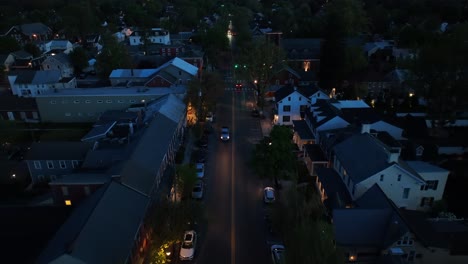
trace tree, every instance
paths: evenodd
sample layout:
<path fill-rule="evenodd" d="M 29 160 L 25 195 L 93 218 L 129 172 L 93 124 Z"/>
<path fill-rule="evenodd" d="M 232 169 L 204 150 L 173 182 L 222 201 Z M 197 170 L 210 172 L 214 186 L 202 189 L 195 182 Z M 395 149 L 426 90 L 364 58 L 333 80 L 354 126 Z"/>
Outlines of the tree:
<path fill-rule="evenodd" d="M 11 37 L 0 37 L 0 49 L 2 52 L 3 53 L 7 54 L 12 52 L 20 50 L 21 48 L 17 40 Z"/>
<path fill-rule="evenodd" d="M 360 33 L 367 30 L 367 19 L 361 1 L 345 0 L 337 0 L 329 3 L 326 7 L 326 19 L 324 43 L 322 49 L 321 55 L 320 78 L 320 87 L 327 89 L 335 87 L 346 76 L 346 65 L 345 61 L 346 51 L 346 45 L 345 38 L 355 36 Z"/>
<path fill-rule="evenodd" d="M 279 179 L 294 179 L 296 176 L 296 159 L 293 153 L 292 130 L 285 126 L 274 126 L 271 131 L 270 137 L 266 137 L 255 146 L 253 158 L 252 162 L 254 169 L 259 176 L 263 178 L 264 177 L 274 180 L 276 185 L 279 186 Z"/>
<path fill-rule="evenodd" d="M 432 39 L 420 48 L 415 59 L 409 62 L 409 68 L 414 80 L 413 84 L 417 94 L 427 99 L 428 103 L 428 117 L 433 121 L 433 126 L 444 126 L 454 118 L 454 112 L 468 100 L 466 89 L 468 85 L 468 44 L 468 24 L 464 23 L 457 26 L 450 32 L 446 34 L 433 34 Z"/>
<path fill-rule="evenodd" d="M 42 53 L 38 46 L 33 43 L 26 43 L 23 48 L 24 50 L 32 55 L 33 55 L 34 58 L 39 57 Z"/>
<path fill-rule="evenodd" d="M 284 236 L 285 245 L 287 249 L 286 254 L 286 263 L 304 264 L 313 263 L 343 263 L 343 261 L 339 262 L 339 258 L 334 245 L 334 235 L 332 225 L 322 220 L 324 209 L 323 205 L 315 189 L 308 185 L 302 187 L 293 183 L 285 193 L 284 198 L 273 210 L 273 220 L 276 225 Z"/>
<path fill-rule="evenodd" d="M 125 46 L 119 43 L 115 37 L 108 33 L 107 33 L 102 36 L 103 42 L 103 47 L 100 54 L 96 57 L 96 69 L 98 74 L 102 77 L 108 77 L 112 70 L 119 68 L 128 68 L 132 67 L 131 59 Z"/>
<path fill-rule="evenodd" d="M 266 40 L 255 40 L 248 46 L 242 50 L 245 53 L 240 54 L 237 63 L 243 66 L 241 68 L 235 69 L 237 74 L 250 82 L 255 84 L 258 97 L 258 106 L 263 110 L 265 102 L 264 96 L 269 86 L 271 77 L 273 73 L 272 68 L 278 64 L 284 63 L 285 57 L 283 50 L 271 42 Z"/>
<path fill-rule="evenodd" d="M 213 110 L 219 97 L 223 94 L 224 90 L 224 82 L 219 74 L 212 72 L 206 72 L 203 76 L 201 80 L 197 79 L 191 80 L 189 84 L 186 99 L 186 103 L 196 107 L 197 109 L 197 116 L 198 120 L 203 120 L 207 113 L 208 112 Z"/>
<path fill-rule="evenodd" d="M 84 69 L 89 66 L 88 63 L 88 59 L 86 51 L 81 47 L 78 47 L 69 53 L 69 55 L 70 59 L 76 72 L 80 72 Z"/>
<path fill-rule="evenodd" d="M 190 197 L 192 189 L 197 179 L 196 172 L 196 168 L 191 164 L 186 164 L 182 165 L 178 165 L 176 168 L 176 182 L 177 188 L 183 198 Z"/>

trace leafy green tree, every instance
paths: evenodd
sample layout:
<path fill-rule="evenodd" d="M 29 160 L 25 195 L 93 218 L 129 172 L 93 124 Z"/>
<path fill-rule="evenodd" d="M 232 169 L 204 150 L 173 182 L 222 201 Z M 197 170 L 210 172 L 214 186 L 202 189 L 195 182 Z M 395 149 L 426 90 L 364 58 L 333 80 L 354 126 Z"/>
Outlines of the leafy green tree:
<path fill-rule="evenodd" d="M 2 52 L 3 53 L 7 54 L 12 52 L 20 50 L 21 48 L 18 42 L 14 38 L 10 37 L 0 37 L 0 49 Z"/>
<path fill-rule="evenodd" d="M 253 158 L 252 162 L 254 169 L 259 176 L 263 178 L 264 177 L 274 180 L 276 185 L 279 185 L 279 179 L 294 179 L 296 176 L 296 159 L 293 153 L 292 130 L 285 126 L 274 126 L 271 131 L 270 136 L 263 139 L 255 146 Z"/>
<path fill-rule="evenodd" d="M 102 36 L 103 43 L 103 47 L 100 54 L 96 57 L 96 70 L 98 74 L 102 77 L 108 77 L 112 70 L 119 68 L 128 68 L 132 67 L 131 59 L 126 48 L 120 43 L 119 43 L 115 37 L 108 33 L 107 33 Z"/>
<path fill-rule="evenodd" d="M 78 47 L 69 53 L 69 55 L 70 59 L 73 65 L 76 72 L 80 72 L 84 69 L 89 66 L 88 63 L 88 56 L 86 51 L 81 47 Z"/>
<path fill-rule="evenodd" d="M 97 7 L 90 1 L 73 1 L 60 10 L 60 15 L 62 22 L 62 26 L 65 31 L 70 36 L 79 36 L 83 38 L 88 34 L 95 33 L 98 31 L 102 22 L 97 15 Z"/>

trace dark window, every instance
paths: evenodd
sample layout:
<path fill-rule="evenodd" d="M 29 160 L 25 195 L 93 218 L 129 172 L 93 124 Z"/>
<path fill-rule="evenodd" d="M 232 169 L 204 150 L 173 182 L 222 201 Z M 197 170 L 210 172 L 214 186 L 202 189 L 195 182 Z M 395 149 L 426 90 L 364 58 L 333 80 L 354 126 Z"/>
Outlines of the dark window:
<path fill-rule="evenodd" d="M 283 116 L 283 122 L 290 122 L 290 116 Z"/>
<path fill-rule="evenodd" d="M 290 112 L 291 110 L 291 106 L 289 105 L 284 105 L 283 107 L 283 111 L 286 112 Z"/>

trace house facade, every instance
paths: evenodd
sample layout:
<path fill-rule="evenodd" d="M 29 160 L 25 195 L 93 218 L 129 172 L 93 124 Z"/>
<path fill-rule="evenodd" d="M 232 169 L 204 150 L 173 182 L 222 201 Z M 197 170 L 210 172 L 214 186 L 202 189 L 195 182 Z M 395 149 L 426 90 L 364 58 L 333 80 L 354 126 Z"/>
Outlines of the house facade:
<path fill-rule="evenodd" d="M 11 95 L 2 95 L 0 98 L 0 120 L 16 121 L 20 121 L 32 123 L 36 123 L 40 121 L 39 112 L 34 98 L 19 97 Z"/>
<path fill-rule="evenodd" d="M 13 26 L 6 32 L 1 35 L 3 37 L 7 36 L 16 39 L 19 43 L 23 43 L 31 41 L 41 41 L 48 40 L 52 38 L 52 30 L 47 26 L 42 23 L 29 23 L 27 24 L 17 25 Z"/>
<path fill-rule="evenodd" d="M 14 95 L 21 97 L 35 97 L 42 94 L 46 93 L 49 91 L 59 91 L 57 90 L 76 88 L 77 84 L 75 78 L 63 78 L 60 71 L 56 70 L 49 70 L 47 71 L 19 71 L 11 72 L 8 77 L 12 93 Z"/>
<path fill-rule="evenodd" d="M 75 169 L 79 167 L 85 156 L 91 147 L 90 144 L 79 142 L 37 142 L 32 144 L 24 160 L 27 164 L 32 181 L 32 183 L 47 182 L 59 178 L 59 177 L 70 173 Z"/>
<path fill-rule="evenodd" d="M 56 70 L 60 71 L 62 77 L 72 77 L 74 74 L 74 68 L 70 59 L 68 55 L 64 53 L 54 54 L 56 55 L 47 56 L 47 57 L 42 63 L 42 69 L 46 71 L 51 70 Z"/>
<path fill-rule="evenodd" d="M 447 179 L 449 172 L 443 169 L 425 162 L 406 162 L 400 159 L 401 148 L 389 147 L 375 137 L 364 131 L 362 133 L 354 135 L 348 138 L 334 147 L 335 155 L 333 161 L 333 167 L 340 176 L 348 191 L 354 200 L 360 197 L 375 184 L 378 184 L 387 197 L 399 208 L 406 208 L 412 210 L 418 210 L 425 211 L 432 207 L 434 201 L 441 200 L 444 192 Z"/>
<path fill-rule="evenodd" d="M 157 44 L 170 45 L 171 42 L 170 35 L 169 31 L 165 30 L 161 28 L 153 28 L 151 29 L 146 31 L 138 30 L 133 31 L 133 32 L 129 37 L 129 42 L 131 46 L 142 45 L 144 44 L 145 40 L 147 40 L 152 44 Z"/>
<path fill-rule="evenodd" d="M 59 90 L 56 92 L 48 92 L 36 97 L 36 101 L 42 122 L 56 122 L 61 123 L 86 122 L 96 122 L 101 114 L 109 110 L 125 110 L 134 105 L 142 105 L 150 103 L 165 95 L 173 93 L 181 97 L 185 92 L 185 86 L 181 86 L 173 88 L 150 88 L 139 86 L 141 87 L 120 88 L 114 87 L 96 88 L 92 89 L 82 88 Z"/>
<path fill-rule="evenodd" d="M 302 86 L 288 85 L 282 87 L 275 92 L 275 97 L 276 107 L 277 113 L 274 119 L 274 122 L 279 125 L 292 125 L 294 120 L 304 120 L 309 107 L 310 107 L 311 101 L 313 101 L 317 98 L 325 96 L 324 92 L 318 88 L 314 86 Z"/>

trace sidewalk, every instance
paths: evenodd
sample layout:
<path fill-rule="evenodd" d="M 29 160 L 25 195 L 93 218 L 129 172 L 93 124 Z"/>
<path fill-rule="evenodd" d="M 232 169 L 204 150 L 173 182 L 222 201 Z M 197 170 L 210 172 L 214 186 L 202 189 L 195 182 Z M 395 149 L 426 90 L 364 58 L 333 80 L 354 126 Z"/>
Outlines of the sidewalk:
<path fill-rule="evenodd" d="M 263 112 L 264 118 L 261 119 L 260 122 L 261 127 L 262 131 L 264 137 L 269 135 L 272 129 L 273 125 L 274 113 L 273 115 L 274 107 L 274 103 L 270 102 L 264 106 Z"/>

